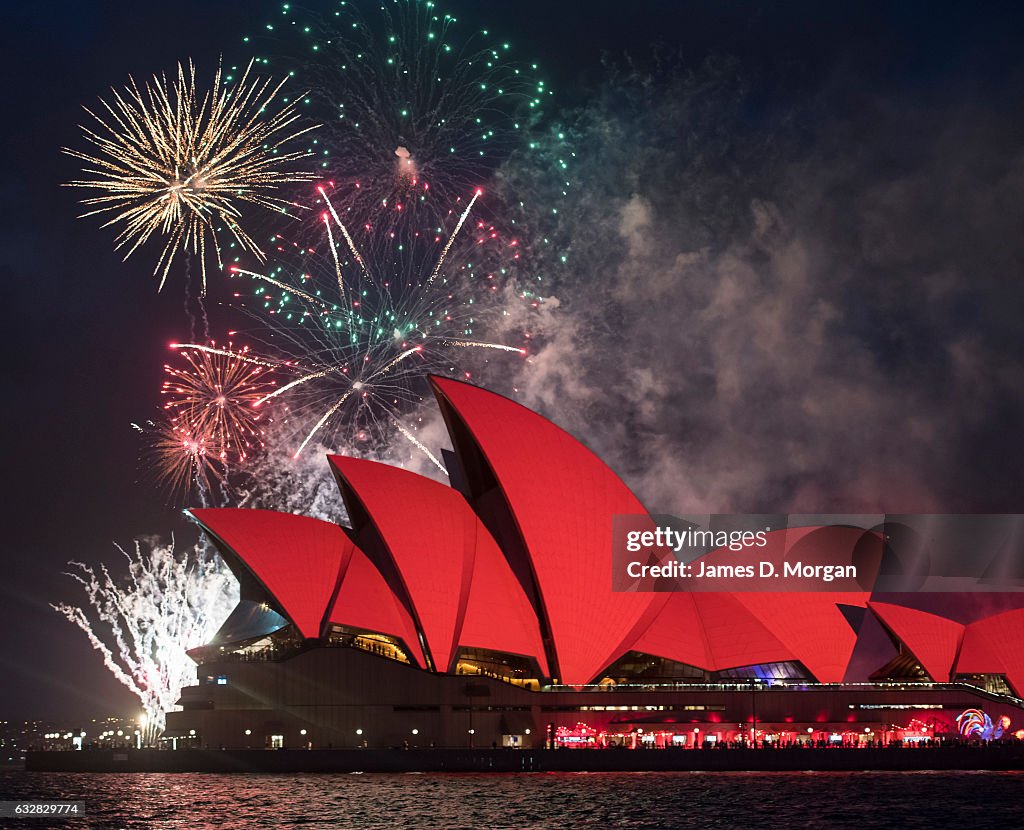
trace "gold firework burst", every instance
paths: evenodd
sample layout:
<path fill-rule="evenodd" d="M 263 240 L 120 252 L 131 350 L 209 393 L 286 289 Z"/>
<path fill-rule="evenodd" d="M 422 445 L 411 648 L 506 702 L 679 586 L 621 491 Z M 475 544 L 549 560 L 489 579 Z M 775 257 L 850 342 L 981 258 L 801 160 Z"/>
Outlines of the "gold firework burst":
<path fill-rule="evenodd" d="M 211 432 L 205 432 L 177 419 L 162 419 L 156 422 L 147 422 L 145 427 L 139 427 L 147 442 L 146 453 L 146 468 L 159 484 L 165 488 L 173 499 L 182 501 L 195 489 L 204 501 L 215 485 L 225 480 L 226 470 L 223 459 L 224 450 L 216 442 L 216 436 Z"/>
<path fill-rule="evenodd" d="M 202 267 L 202 291 L 206 291 L 206 256 L 212 247 L 219 267 L 223 267 L 218 232 L 227 231 L 243 249 L 264 260 L 264 253 L 241 224 L 240 202 L 284 212 L 297 205 L 275 194 L 283 183 L 313 180 L 314 174 L 293 169 L 296 161 L 310 155 L 308 150 L 290 150 L 293 141 L 316 127 L 300 125 L 296 98 L 273 111 L 274 102 L 284 83 L 251 77 L 252 61 L 237 82 L 227 84 L 219 67 L 210 90 L 197 95 L 195 67 L 190 60 L 187 69 L 179 63 L 175 80 L 157 74 L 141 88 L 132 77 L 122 90 L 113 89 L 110 101 L 100 99 L 101 114 L 85 108 L 96 124 L 81 127 L 92 149 L 84 152 L 64 147 L 62 151 L 85 162 L 85 178 L 68 182 L 68 186 L 99 190 L 102 194 L 81 200 L 91 209 L 82 216 L 106 215 L 105 226 L 120 225 L 115 249 L 128 248 L 125 259 L 156 234 L 165 242 L 153 274 L 159 274 L 161 290 L 177 252 L 197 255 Z"/>

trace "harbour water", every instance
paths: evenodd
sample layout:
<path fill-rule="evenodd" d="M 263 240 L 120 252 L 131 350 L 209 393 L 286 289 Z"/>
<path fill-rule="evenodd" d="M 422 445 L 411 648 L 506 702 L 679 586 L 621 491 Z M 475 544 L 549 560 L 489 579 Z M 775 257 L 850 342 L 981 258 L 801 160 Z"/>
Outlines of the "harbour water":
<path fill-rule="evenodd" d="M 1024 816 L 1024 773 L 975 772 L 635 773 L 438 774 L 261 774 L 121 773 L 99 774 L 37 773 L 11 770 L 0 772 L 0 798 L 85 801 L 86 817 L 63 819 L 0 819 L 2 827 L 200 830 L 211 828 L 334 828 L 362 830 L 401 828 L 579 830 L 701 828 L 775 826 L 793 828 L 946 828 L 1007 828 L 1023 826 Z"/>

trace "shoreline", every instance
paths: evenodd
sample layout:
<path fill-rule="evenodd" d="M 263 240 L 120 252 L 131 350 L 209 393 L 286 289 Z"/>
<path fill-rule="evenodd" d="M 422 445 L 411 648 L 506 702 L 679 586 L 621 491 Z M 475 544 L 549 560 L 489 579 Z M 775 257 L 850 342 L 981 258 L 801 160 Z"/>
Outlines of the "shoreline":
<path fill-rule="evenodd" d="M 636 750 L 625 749 L 543 750 L 443 748 L 387 749 L 230 749 L 31 751 L 25 757 L 26 772 L 81 772 L 322 773 L 490 772 L 495 773 L 690 771 L 694 772 L 909 771 L 1024 771 L 1024 743 L 997 745 L 897 748 L 844 748 Z"/>

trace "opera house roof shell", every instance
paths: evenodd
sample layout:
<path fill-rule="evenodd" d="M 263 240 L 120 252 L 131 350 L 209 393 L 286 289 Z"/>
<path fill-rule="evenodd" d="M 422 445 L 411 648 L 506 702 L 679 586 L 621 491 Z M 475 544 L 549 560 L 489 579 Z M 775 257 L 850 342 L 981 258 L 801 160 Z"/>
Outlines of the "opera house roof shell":
<path fill-rule="evenodd" d="M 461 649 L 485 650 L 534 660 L 541 676 L 574 686 L 600 681 L 610 665 L 636 651 L 713 673 L 774 662 L 800 664 L 811 680 L 840 683 L 847 674 L 865 616 L 870 616 L 937 681 L 962 674 L 1001 674 L 1018 695 L 1024 693 L 1024 609 L 1007 611 L 966 624 L 872 597 L 870 591 L 792 594 L 759 593 L 617 592 L 612 590 L 612 517 L 624 514 L 647 515 L 644 507 L 619 477 L 577 439 L 523 405 L 470 384 L 436 377 L 430 380 L 454 447 L 453 487 L 383 463 L 338 456 L 328 458 L 350 517 L 351 529 L 304 516 L 251 509 L 194 509 L 190 514 L 209 534 L 240 581 L 243 598 L 268 604 L 306 640 L 325 638 L 331 626 L 383 635 L 402 644 L 409 662 L 428 672 L 453 672 Z"/>

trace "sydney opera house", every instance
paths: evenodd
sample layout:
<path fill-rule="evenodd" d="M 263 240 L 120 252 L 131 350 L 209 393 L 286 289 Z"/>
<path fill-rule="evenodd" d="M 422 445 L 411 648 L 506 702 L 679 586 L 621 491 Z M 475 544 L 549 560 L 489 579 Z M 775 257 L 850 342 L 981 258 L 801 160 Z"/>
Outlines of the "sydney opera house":
<path fill-rule="evenodd" d="M 928 741 L 947 736 L 994 738 L 1024 727 L 1024 608 L 981 604 L 965 594 L 953 611 L 926 610 L 911 596 L 884 596 L 867 586 L 857 591 L 793 593 L 612 590 L 613 516 L 647 514 L 643 505 L 604 463 L 568 433 L 516 402 L 465 383 L 433 377 L 431 383 L 454 447 L 446 456 L 450 486 L 396 467 L 350 457 L 329 457 L 352 527 L 297 515 L 246 509 L 195 509 L 191 515 L 215 544 L 241 584 L 241 601 L 212 641 L 194 651 L 198 683 L 182 691 L 181 710 L 169 714 L 165 739 L 211 747 L 558 746 L 693 747 L 729 741 L 844 743 Z"/>

